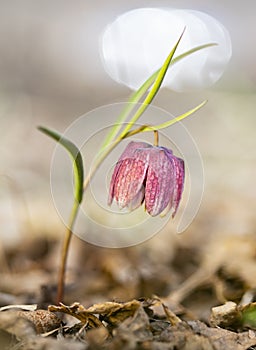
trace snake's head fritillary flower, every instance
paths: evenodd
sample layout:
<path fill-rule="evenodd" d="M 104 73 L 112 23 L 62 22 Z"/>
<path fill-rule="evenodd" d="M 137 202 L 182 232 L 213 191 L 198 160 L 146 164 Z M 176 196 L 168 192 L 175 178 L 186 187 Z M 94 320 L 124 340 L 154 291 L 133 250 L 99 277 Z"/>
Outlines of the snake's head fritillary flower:
<path fill-rule="evenodd" d="M 184 181 L 184 161 L 178 157 L 174 156 L 172 151 L 164 147 L 154 146 L 144 142 L 130 142 L 122 154 L 117 163 L 114 170 L 111 181 L 110 186 L 108 203 L 110 206 L 114 198 L 121 209 L 127 207 L 131 210 L 135 209 L 145 202 L 145 209 L 152 217 L 160 214 L 164 211 L 172 210 L 172 218 L 176 213 L 182 196 Z"/>

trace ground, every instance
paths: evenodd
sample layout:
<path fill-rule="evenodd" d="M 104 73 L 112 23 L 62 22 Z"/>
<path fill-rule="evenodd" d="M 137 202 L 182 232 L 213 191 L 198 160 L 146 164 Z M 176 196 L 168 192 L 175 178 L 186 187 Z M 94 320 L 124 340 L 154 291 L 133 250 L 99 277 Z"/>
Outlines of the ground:
<path fill-rule="evenodd" d="M 4 250 L 2 257 L 1 288 L 0 301 L 1 306 L 0 321 L 2 349 L 167 349 L 252 349 L 256 344 L 254 312 L 255 264 L 255 241 L 253 235 L 217 235 L 208 242 L 206 250 L 202 248 L 202 237 L 195 232 L 193 238 L 186 234 L 167 238 L 167 230 L 157 237 L 137 247 L 114 250 L 95 247 L 74 238 L 71 248 L 79 253 L 79 258 L 74 266 L 68 270 L 64 304 L 56 305 L 56 259 L 56 253 L 60 244 L 59 240 L 44 238 L 32 239 L 22 246 Z M 172 246 L 168 254 L 162 254 L 158 247 L 163 239 Z M 207 220 L 199 225 L 207 230 Z M 248 317 L 246 310 L 251 312 L 252 317 Z"/>

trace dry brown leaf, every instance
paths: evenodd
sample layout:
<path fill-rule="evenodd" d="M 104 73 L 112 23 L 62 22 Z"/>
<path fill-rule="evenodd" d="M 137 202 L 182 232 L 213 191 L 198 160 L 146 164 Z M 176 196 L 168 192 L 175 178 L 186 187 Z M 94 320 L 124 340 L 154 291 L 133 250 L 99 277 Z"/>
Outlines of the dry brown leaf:
<path fill-rule="evenodd" d="M 114 339 L 113 342 L 117 346 L 119 343 L 119 348 L 122 348 L 122 344 L 126 344 L 127 348 L 135 349 L 137 342 L 149 341 L 153 341 L 153 335 L 151 330 L 148 316 L 141 305 L 136 311 L 133 316 L 128 318 L 121 323 L 113 332 Z"/>
<path fill-rule="evenodd" d="M 72 306 L 67 306 L 61 303 L 60 302 L 60 306 L 49 305 L 48 309 L 51 312 L 61 312 L 72 316 L 76 318 L 82 322 L 83 324 L 87 324 L 90 328 L 99 327 L 103 326 L 102 322 L 94 315 L 93 314 L 86 311 L 86 310 L 80 303 L 76 302 L 71 305 Z"/>
<path fill-rule="evenodd" d="M 173 312 L 163 303 L 162 302 L 162 306 L 164 310 L 167 320 L 169 321 L 171 325 L 175 325 L 180 322 L 182 322 L 180 318 L 176 316 L 174 312 Z"/>
<path fill-rule="evenodd" d="M 107 302 L 93 305 L 87 309 L 82 305 L 78 303 L 75 303 L 70 306 L 67 306 L 61 303 L 60 302 L 60 306 L 49 306 L 49 311 L 66 313 L 80 320 L 81 322 L 86 323 L 88 322 L 91 323 L 91 327 L 98 327 L 102 326 L 102 322 L 94 315 L 99 315 L 101 319 L 107 322 L 112 325 L 116 325 L 118 324 L 127 318 L 134 315 L 135 311 L 142 305 L 138 300 L 133 300 L 125 303 Z"/>
<path fill-rule="evenodd" d="M 112 325 L 116 325 L 120 323 L 130 316 L 133 316 L 136 311 L 141 305 L 140 301 L 135 300 L 130 301 L 125 303 L 122 303 L 108 302 L 100 304 L 96 304 L 91 307 L 87 309 L 87 312 L 92 312 L 90 313 L 98 314 L 107 322 Z"/>

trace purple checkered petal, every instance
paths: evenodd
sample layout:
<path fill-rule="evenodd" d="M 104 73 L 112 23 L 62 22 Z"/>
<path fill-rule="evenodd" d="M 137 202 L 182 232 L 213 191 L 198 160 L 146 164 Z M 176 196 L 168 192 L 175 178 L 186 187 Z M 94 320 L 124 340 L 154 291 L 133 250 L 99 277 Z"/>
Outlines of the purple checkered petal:
<path fill-rule="evenodd" d="M 109 193 L 108 201 L 108 205 L 111 205 L 115 196 L 115 191 L 118 185 L 117 184 L 117 180 L 119 184 L 120 182 L 120 178 L 118 181 L 118 177 L 122 177 L 124 176 L 123 161 L 127 160 L 126 161 L 126 165 L 127 164 L 129 163 L 128 159 L 130 159 L 130 162 L 134 157 L 134 152 L 139 148 L 144 148 L 151 147 L 150 145 L 144 142 L 135 142 L 131 141 L 127 146 L 121 155 L 116 165 L 111 179 Z M 130 163 L 131 167 L 132 163 Z"/>
<path fill-rule="evenodd" d="M 121 156 L 115 169 L 111 180 L 109 198 L 109 204 L 111 204 L 114 198 L 115 198 L 120 208 L 123 208 L 127 206 L 134 208 L 138 206 L 138 202 L 143 200 L 145 194 L 139 194 L 141 191 L 145 177 L 147 169 L 149 156 L 148 155 L 148 149 L 152 147 L 146 143 L 140 142 L 131 142 L 126 148 Z"/>
<path fill-rule="evenodd" d="M 175 184 L 173 196 L 172 201 L 172 208 L 173 210 L 172 217 L 174 217 L 177 211 L 181 198 L 183 190 L 184 185 L 185 173 L 184 162 L 182 159 L 175 157 L 174 156 L 172 160 L 175 164 Z"/>
<path fill-rule="evenodd" d="M 144 185 L 142 185 L 139 191 L 136 195 L 128 205 L 128 209 L 131 211 L 135 210 L 136 209 L 140 206 L 141 206 L 144 200 L 145 196 L 145 189 Z"/>
<path fill-rule="evenodd" d="M 182 159 L 170 154 L 170 150 L 164 147 L 162 147 L 165 151 L 166 153 L 169 157 L 169 159 L 173 165 L 174 173 L 173 181 L 174 185 L 174 190 L 167 207 L 162 215 L 164 215 L 171 210 L 172 211 L 172 215 L 173 219 L 176 214 L 181 198 L 183 190 L 184 185 L 185 173 L 184 166 L 184 162 Z"/>
<path fill-rule="evenodd" d="M 171 154 L 167 154 L 163 148 L 159 147 L 153 147 L 150 153 L 150 157 L 147 175 L 146 179 L 145 200 L 146 209 L 151 216 L 155 216 L 161 213 L 168 205 L 173 195 L 175 185 L 173 180 L 174 178 L 174 168 L 172 163 L 170 159 Z"/>

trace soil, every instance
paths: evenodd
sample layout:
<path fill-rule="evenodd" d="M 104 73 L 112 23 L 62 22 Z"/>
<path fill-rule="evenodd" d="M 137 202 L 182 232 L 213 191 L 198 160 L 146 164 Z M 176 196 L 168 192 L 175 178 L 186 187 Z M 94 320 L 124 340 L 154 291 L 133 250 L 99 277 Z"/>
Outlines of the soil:
<path fill-rule="evenodd" d="M 1 254 L 0 331 L 0 339 L 1 349 L 34 349 L 72 349 L 76 350 L 107 349 L 183 350 L 202 349 L 222 350 L 237 349 L 256 349 L 256 323 L 254 298 L 256 285 L 255 278 L 255 242 L 254 235 L 216 234 L 205 238 L 195 230 L 197 226 L 210 230 L 209 221 L 198 221 L 193 227 L 193 232 L 179 236 L 168 233 L 168 229 L 151 240 L 139 246 L 123 249 L 105 249 L 92 246 L 73 237 L 64 301 L 56 306 L 56 292 L 57 264 L 60 240 L 42 236 L 29 238 L 21 245 L 3 249 Z M 169 249 L 162 247 L 163 241 Z"/>

